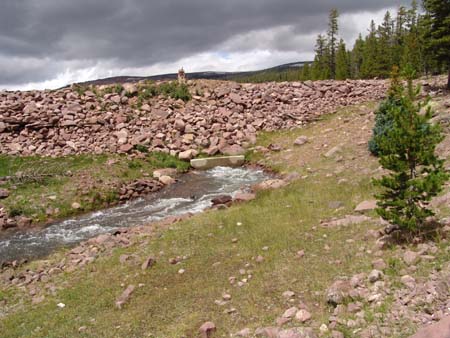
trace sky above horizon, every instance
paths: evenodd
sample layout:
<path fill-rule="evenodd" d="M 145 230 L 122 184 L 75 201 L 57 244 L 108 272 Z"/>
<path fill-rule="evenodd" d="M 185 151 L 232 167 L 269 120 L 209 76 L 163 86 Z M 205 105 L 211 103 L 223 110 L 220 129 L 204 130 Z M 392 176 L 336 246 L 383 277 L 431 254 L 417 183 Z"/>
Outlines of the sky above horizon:
<path fill-rule="evenodd" d="M 398 0 L 307 0 L 162 0 L 2 0 L 0 7 L 0 89 L 34 89 L 57 88 L 71 83 L 123 75 L 145 76 L 175 72 L 182 66 L 187 72 L 202 71 L 242 71 L 262 69 L 290 62 L 313 60 L 316 35 L 327 30 L 328 12 L 335 6 L 339 11 L 340 35 L 350 47 L 359 33 L 366 33 L 371 19 L 380 24 L 386 10 L 393 12 L 401 5 L 408 5 L 410 1 Z"/>

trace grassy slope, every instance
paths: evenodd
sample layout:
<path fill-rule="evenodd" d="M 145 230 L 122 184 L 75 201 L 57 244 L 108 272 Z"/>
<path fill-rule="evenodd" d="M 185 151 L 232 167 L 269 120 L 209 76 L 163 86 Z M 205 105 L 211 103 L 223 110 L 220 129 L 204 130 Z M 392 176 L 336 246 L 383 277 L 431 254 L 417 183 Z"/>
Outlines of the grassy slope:
<path fill-rule="evenodd" d="M 151 154 L 141 159 L 130 159 L 125 156 L 111 155 L 81 155 L 56 158 L 28 157 L 21 158 L 10 156 L 0 155 L 0 176 L 13 176 L 20 173 L 28 177 L 37 178 L 36 182 L 32 179 L 23 180 L 17 179 L 5 185 L 11 192 L 9 197 L 1 202 L 11 215 L 23 215 L 32 218 L 36 221 L 46 221 L 49 216 L 47 210 L 53 211 L 51 217 L 63 218 L 77 213 L 89 211 L 103 207 L 118 200 L 118 191 L 121 184 L 137 179 L 151 176 L 154 169 L 168 167 L 177 167 L 181 170 L 187 169 L 185 163 L 163 154 Z M 76 210 L 71 207 L 73 202 L 81 203 L 81 210 Z"/>
<path fill-rule="evenodd" d="M 255 201 L 225 210 L 205 213 L 175 225 L 169 230 L 160 231 L 151 239 L 125 249 L 119 249 L 110 257 L 103 257 L 83 270 L 57 277 L 53 284 L 64 287 L 54 296 L 48 296 L 44 302 L 35 306 L 30 305 L 30 297 L 15 289 L 0 291 L 9 304 L 18 303 L 17 308 L 0 322 L 0 332 L 7 337 L 195 337 L 199 326 L 205 321 L 213 320 L 218 328 L 218 336 L 225 337 L 245 327 L 273 326 L 276 319 L 289 307 L 301 300 L 307 305 L 313 315 L 313 327 L 327 322 L 330 310 L 325 303 L 324 291 L 336 277 L 370 270 L 370 262 L 373 257 L 367 253 L 374 243 L 363 238 L 367 229 L 378 227 L 372 223 L 327 230 L 319 225 L 321 220 L 349 214 L 360 201 L 371 198 L 373 191 L 369 176 L 379 173 L 377 161 L 368 155 L 365 142 L 370 134 L 372 122 L 366 115 L 374 106 L 367 105 L 357 108 L 351 108 L 302 130 L 261 135 L 260 142 L 263 146 L 274 142 L 290 148 L 264 159 L 258 154 L 252 155 L 255 161 L 259 160 L 282 171 L 299 173 L 303 177 L 284 189 L 260 193 Z M 128 284 L 140 285 L 122 311 L 114 307 L 114 300 Z M 149 254 L 157 256 L 158 262 L 152 269 L 143 272 L 138 264 Z M 119 264 L 119 256 L 124 253 L 132 253 L 141 257 L 136 264 Z M 246 286 L 240 288 L 229 284 L 229 277 L 246 278 L 248 273 L 253 275 Z M 298 148 L 292 148 L 293 140 L 300 135 L 308 135 L 310 142 Z M 232 302 L 222 307 L 214 303 L 225 292 L 232 295 Z M 321 155 L 338 144 L 341 149 L 334 158 L 325 158 Z M 281 296 L 287 290 L 293 290 L 297 296 L 295 303 L 290 303 Z M 169 265 L 168 258 L 185 255 L 189 257 L 179 265 Z M 306 254 L 302 259 L 296 258 L 296 251 L 304 249 Z M 415 328 L 409 323 L 403 323 L 406 333 Z M 254 257 L 261 254 L 266 260 L 257 264 Z M 225 314 L 224 309 L 236 308 L 234 314 Z M 61 301 L 67 305 L 61 310 L 55 305 Z M 380 313 L 387 311 L 389 307 L 388 302 L 380 309 Z M 239 269 L 247 269 L 245 277 L 240 275 Z M 334 202 L 341 202 L 342 206 L 335 210 Z M 187 270 L 183 275 L 177 274 L 180 268 Z M 352 332 L 346 331 L 346 337 L 353 337 Z M 232 243 L 232 238 L 238 238 L 238 243 Z M 87 327 L 80 333 L 79 327 Z"/>

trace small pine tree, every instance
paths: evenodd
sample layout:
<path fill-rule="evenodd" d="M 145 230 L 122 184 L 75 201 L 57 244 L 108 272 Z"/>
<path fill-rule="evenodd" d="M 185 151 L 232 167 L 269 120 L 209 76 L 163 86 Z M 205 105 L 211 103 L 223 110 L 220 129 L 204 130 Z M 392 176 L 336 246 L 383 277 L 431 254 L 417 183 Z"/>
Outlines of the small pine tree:
<path fill-rule="evenodd" d="M 373 131 L 372 138 L 370 139 L 368 144 L 370 152 L 375 156 L 380 156 L 380 148 L 379 144 L 393 126 L 393 118 L 390 112 L 397 107 L 401 107 L 401 103 L 400 99 L 403 89 L 403 88 L 399 80 L 398 66 L 393 66 L 391 74 L 391 85 L 386 99 L 382 101 L 379 107 L 375 113 L 375 124 Z"/>
<path fill-rule="evenodd" d="M 335 78 L 338 80 L 344 80 L 350 77 L 350 68 L 349 59 L 345 44 L 343 40 L 341 39 L 339 43 L 337 52 L 336 57 L 336 74 Z"/>
<path fill-rule="evenodd" d="M 432 116 L 431 108 L 426 109 L 425 115 L 420 113 L 421 109 L 426 105 L 422 102 L 415 103 L 419 88 L 414 89 L 412 82 L 413 77 L 410 71 L 408 78 L 407 94 L 402 89 L 399 98 L 399 105 L 391 107 L 388 111 L 393 121 L 392 127 L 383 137 L 378 140 L 381 155 L 380 160 L 382 167 L 390 171 L 390 174 L 374 180 L 375 185 L 383 187 L 383 192 L 377 195 L 378 203 L 377 213 L 385 220 L 397 225 L 403 230 L 416 231 L 433 212 L 427 208 L 428 202 L 441 191 L 443 183 L 448 179 L 448 175 L 443 168 L 443 161 L 436 156 L 435 151 L 437 144 L 443 140 L 439 126 L 429 123 Z"/>

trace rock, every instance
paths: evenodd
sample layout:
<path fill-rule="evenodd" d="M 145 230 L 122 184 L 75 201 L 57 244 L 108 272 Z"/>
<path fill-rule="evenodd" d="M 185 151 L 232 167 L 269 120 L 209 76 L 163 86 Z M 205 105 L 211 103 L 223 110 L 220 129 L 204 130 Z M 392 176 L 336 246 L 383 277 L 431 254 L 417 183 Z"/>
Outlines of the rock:
<path fill-rule="evenodd" d="M 153 171 L 153 177 L 158 179 L 159 178 L 163 176 L 167 176 L 174 177 L 178 174 L 177 169 L 173 168 L 167 168 L 163 169 L 158 169 Z"/>
<path fill-rule="evenodd" d="M 240 146 L 236 144 L 235 145 L 229 146 L 223 147 L 225 148 L 220 149 L 221 153 L 225 155 L 236 156 L 242 155 L 245 154 L 245 150 Z"/>
<path fill-rule="evenodd" d="M 378 281 L 383 279 L 384 276 L 382 272 L 379 270 L 374 269 L 374 270 L 371 271 L 368 277 L 369 282 L 374 283 Z"/>
<path fill-rule="evenodd" d="M 132 95 L 137 94 L 138 92 L 137 86 L 135 84 L 131 83 L 124 83 L 123 86 L 124 89 L 127 94 Z"/>
<path fill-rule="evenodd" d="M 308 311 L 304 309 L 301 309 L 296 313 L 295 318 L 296 320 L 302 323 L 304 323 L 309 320 L 311 319 L 311 315 Z"/>
<path fill-rule="evenodd" d="M 414 335 L 409 338 L 450 338 L 450 316 L 446 316 L 438 322 L 418 330 L 418 332 Z"/>
<path fill-rule="evenodd" d="M 408 275 L 405 275 L 400 278 L 402 279 L 400 279 L 403 284 L 410 289 L 415 289 L 416 285 L 416 282 L 414 278 Z"/>
<path fill-rule="evenodd" d="M 9 191 L 6 189 L 0 189 L 0 199 L 5 199 L 9 197 Z"/>
<path fill-rule="evenodd" d="M 17 227 L 23 229 L 31 226 L 33 220 L 30 218 L 23 216 L 21 216 L 16 219 Z"/>
<path fill-rule="evenodd" d="M 150 151 L 171 152 L 176 155 L 185 151 L 188 143 L 190 149 L 214 154 L 231 146 L 240 152 L 255 141 L 256 132 L 290 129 L 314 120 L 323 115 L 334 111 L 339 107 L 377 100 L 385 95 L 385 80 L 360 81 L 348 80 L 343 85 L 327 81 L 318 81 L 313 84 L 293 83 L 266 83 L 241 86 L 231 82 L 218 84 L 208 82 L 203 96 L 196 96 L 187 104 L 179 100 L 175 101 L 162 95 L 154 96 L 138 108 L 136 94 L 144 87 L 134 83 L 124 84 L 124 90 L 120 95 L 116 93 L 96 96 L 93 88 L 80 95 L 72 87 L 49 91 L 0 92 L 0 154 L 54 156 L 88 153 L 102 153 L 131 152 L 136 144 L 146 145 Z M 195 85 L 204 86 L 202 81 L 194 81 Z M 109 135 L 114 133 L 114 139 L 108 140 Z M 108 109 L 99 109 L 105 104 Z"/>
<path fill-rule="evenodd" d="M 81 207 L 80 203 L 76 202 L 73 202 L 71 205 L 72 209 L 73 209 L 77 210 L 81 208 Z"/>
<path fill-rule="evenodd" d="M 151 267 L 156 263 L 156 259 L 152 256 L 150 256 L 142 263 L 141 268 L 143 270 L 145 270 Z"/>
<path fill-rule="evenodd" d="M 213 206 L 216 205 L 226 205 L 231 203 L 232 201 L 232 196 L 228 195 L 223 195 L 216 197 L 211 200 Z"/>
<path fill-rule="evenodd" d="M 133 285 L 129 285 L 125 290 L 117 299 L 115 303 L 117 308 L 120 309 L 122 309 L 123 305 L 128 301 L 135 288 L 135 286 Z"/>
<path fill-rule="evenodd" d="M 305 136 L 301 136 L 299 137 L 294 141 L 294 145 L 299 146 L 306 144 L 308 142 L 308 138 Z"/>
<path fill-rule="evenodd" d="M 338 331 L 332 331 L 331 334 L 331 338 L 345 338 L 344 334 L 342 332 Z"/>
<path fill-rule="evenodd" d="M 175 183 L 176 181 L 172 177 L 168 176 L 160 176 L 159 179 L 160 182 L 165 185 L 170 185 Z"/>
<path fill-rule="evenodd" d="M 349 297 L 349 293 L 351 289 L 351 288 L 350 284 L 348 280 L 337 280 L 328 288 L 326 294 L 327 302 L 335 306 L 336 306 L 343 303 L 346 298 Z"/>
<path fill-rule="evenodd" d="M 293 327 L 295 328 L 291 328 L 284 330 L 280 331 L 278 335 L 278 338 L 314 338 L 318 337 L 316 336 L 311 328 L 301 327 Z"/>
<path fill-rule="evenodd" d="M 122 145 L 121 145 L 119 149 L 121 153 L 122 152 L 124 153 L 128 153 L 135 148 L 134 147 L 134 146 L 130 144 L 124 144 Z"/>
<path fill-rule="evenodd" d="M 198 155 L 198 152 L 196 150 L 192 149 L 179 153 L 179 155 L 178 156 L 180 160 L 184 160 L 189 161 L 194 158 L 194 157 Z"/>
<path fill-rule="evenodd" d="M 404 253 L 403 257 L 403 261 L 409 266 L 417 264 L 420 260 L 421 258 L 419 254 L 415 252 L 408 250 Z"/>
<path fill-rule="evenodd" d="M 259 328 L 255 331 L 255 335 L 256 337 L 275 338 L 279 338 L 279 329 L 275 327 L 266 327 L 264 328 Z"/>
<path fill-rule="evenodd" d="M 199 330 L 201 338 L 212 338 L 215 331 L 216 331 L 216 327 L 214 323 L 212 322 L 205 322 L 200 328 Z"/>
<path fill-rule="evenodd" d="M 383 259 L 379 258 L 381 259 L 377 259 L 373 261 L 372 262 L 372 267 L 375 269 L 380 270 L 384 270 L 388 267 L 387 266 Z"/>
<path fill-rule="evenodd" d="M 377 201 L 375 200 L 371 200 L 369 201 L 364 201 L 359 204 L 358 205 L 355 209 L 356 212 L 364 212 L 374 210 L 377 206 Z"/>
<path fill-rule="evenodd" d="M 193 159 L 189 162 L 193 168 L 201 170 L 205 170 L 213 168 L 217 166 L 233 167 L 237 167 L 242 166 L 245 162 L 245 157 L 242 155 L 238 155 L 236 156 L 229 156 L 215 157 L 207 158 Z"/>
<path fill-rule="evenodd" d="M 284 292 L 283 292 L 282 296 L 287 299 L 290 299 L 294 297 L 295 295 L 296 294 L 292 291 L 286 291 Z"/>
<path fill-rule="evenodd" d="M 336 155 L 342 151 L 342 150 L 340 146 L 335 146 L 323 155 L 327 158 L 332 158 L 336 156 Z"/>
<path fill-rule="evenodd" d="M 251 330 L 249 328 L 245 328 L 234 334 L 234 337 L 250 337 L 251 335 Z"/>
<path fill-rule="evenodd" d="M 180 131 L 184 131 L 185 127 L 185 124 L 183 120 L 179 119 L 177 119 L 174 124 L 174 128 Z"/>
<path fill-rule="evenodd" d="M 294 317 L 299 309 L 296 307 L 292 307 L 288 309 L 283 313 L 282 317 L 284 318 L 288 318 L 289 319 Z"/>
<path fill-rule="evenodd" d="M 234 200 L 238 202 L 247 202 L 255 199 L 256 198 L 256 194 L 252 193 L 243 193 L 239 192 L 235 194 Z"/>
<path fill-rule="evenodd" d="M 270 179 L 253 186 L 253 189 L 256 191 L 262 190 L 277 189 L 285 186 L 286 184 L 287 183 L 283 180 L 279 179 Z"/>

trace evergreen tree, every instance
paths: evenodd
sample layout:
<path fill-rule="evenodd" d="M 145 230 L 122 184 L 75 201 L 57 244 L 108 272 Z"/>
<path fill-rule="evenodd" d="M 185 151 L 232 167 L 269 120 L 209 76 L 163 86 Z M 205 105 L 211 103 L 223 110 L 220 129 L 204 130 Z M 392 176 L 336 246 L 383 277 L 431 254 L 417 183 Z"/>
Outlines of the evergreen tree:
<path fill-rule="evenodd" d="M 351 72 L 351 77 L 354 78 L 360 78 L 361 76 L 361 67 L 363 62 L 364 52 L 365 44 L 364 46 L 364 41 L 361 34 L 360 33 L 358 38 L 355 42 L 353 49 L 351 52 L 351 58 L 350 56 L 351 64 L 350 68 Z"/>
<path fill-rule="evenodd" d="M 315 56 L 314 62 L 312 67 L 311 76 L 313 80 L 320 80 L 329 78 L 329 66 L 327 48 L 327 41 L 323 35 L 319 34 L 316 41 Z"/>
<path fill-rule="evenodd" d="M 447 89 L 450 89 L 450 0 L 423 0 L 424 9 L 426 10 L 425 21 L 428 26 L 428 33 L 425 38 L 427 42 L 426 46 L 433 58 L 438 64 L 438 65 L 446 67 L 448 74 L 448 78 Z"/>
<path fill-rule="evenodd" d="M 394 29 L 394 22 L 389 11 L 387 11 L 384 18 L 382 25 L 378 27 L 378 35 L 377 64 L 375 68 L 377 76 L 388 77 L 393 65 L 393 57 L 392 53 Z"/>
<path fill-rule="evenodd" d="M 372 78 L 378 75 L 377 69 L 378 63 L 377 57 L 378 55 L 378 41 L 377 41 L 375 25 L 374 21 L 372 19 L 369 34 L 365 39 L 363 55 L 363 61 L 361 65 L 361 77 L 366 78 Z"/>
<path fill-rule="evenodd" d="M 393 122 L 392 128 L 378 140 L 381 155 L 380 163 L 385 169 L 390 170 L 390 174 L 374 180 L 375 184 L 383 187 L 383 192 L 377 196 L 378 204 L 377 213 L 384 219 L 398 226 L 403 230 L 416 231 L 433 212 L 427 208 L 428 202 L 441 191 L 443 185 L 448 177 L 443 168 L 443 161 L 438 158 L 435 153 L 436 146 L 443 139 L 439 126 L 430 124 L 432 112 L 429 107 L 424 114 L 419 114 L 425 103 L 414 103 L 420 88 L 414 89 L 412 83 L 413 76 L 409 75 L 407 92 L 400 90 L 399 104 L 387 110 Z"/>
<path fill-rule="evenodd" d="M 330 12 L 329 17 L 328 31 L 328 35 L 329 65 L 329 75 L 333 80 L 336 75 L 336 59 L 337 47 L 338 25 L 338 19 L 339 15 L 337 9 L 333 8 Z"/>
<path fill-rule="evenodd" d="M 408 65 L 414 69 L 416 74 L 420 74 L 422 72 L 423 68 L 422 56 L 423 52 L 420 41 L 420 37 L 418 24 L 417 9 L 417 4 L 415 0 L 413 0 L 411 9 L 407 10 L 406 23 L 407 32 L 405 33 L 403 51 L 401 63 L 401 67 L 404 68 Z"/>
<path fill-rule="evenodd" d="M 342 80 L 346 79 L 350 77 L 350 68 L 348 56 L 345 44 L 343 40 L 344 39 L 341 39 L 338 46 L 336 57 L 336 74 L 335 78 L 338 80 Z"/>
<path fill-rule="evenodd" d="M 311 78 L 310 70 L 310 66 L 309 63 L 305 63 L 302 68 L 301 75 L 300 79 L 303 81 L 310 80 Z"/>

